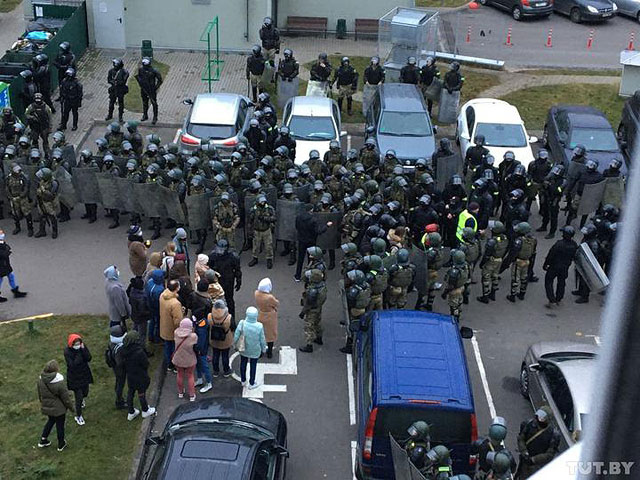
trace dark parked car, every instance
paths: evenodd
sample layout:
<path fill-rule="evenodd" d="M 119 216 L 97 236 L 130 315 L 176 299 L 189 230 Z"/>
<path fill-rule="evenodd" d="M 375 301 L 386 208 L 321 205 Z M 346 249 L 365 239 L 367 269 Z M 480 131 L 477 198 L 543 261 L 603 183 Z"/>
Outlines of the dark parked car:
<path fill-rule="evenodd" d="M 612 0 L 554 0 L 554 11 L 563 14 L 568 15 L 573 22 L 578 23 L 585 21 L 602 21 L 607 20 L 613 17 L 617 14 L 617 5 Z"/>
<path fill-rule="evenodd" d="M 243 398 L 210 398 L 179 406 L 169 419 L 161 436 L 147 439 L 147 445 L 155 445 L 151 466 L 145 475 L 145 479 L 236 480 L 281 480 L 285 478 L 287 451 L 287 426 L 285 418 L 281 413 L 262 404 Z"/>
<path fill-rule="evenodd" d="M 379 87 L 366 114 L 366 118 L 368 129 L 368 135 L 374 136 L 379 151 L 383 156 L 387 150 L 391 149 L 396 151 L 397 158 L 405 165 L 412 165 L 418 157 L 430 158 L 435 151 L 435 140 L 434 131 L 423 96 L 415 85 L 396 83 L 385 83 Z"/>
<path fill-rule="evenodd" d="M 637 140 L 637 136 L 640 131 L 640 89 L 624 103 L 621 120 L 617 132 L 620 144 L 623 151 L 629 160 L 633 158 L 638 148 Z"/>
<path fill-rule="evenodd" d="M 567 167 L 572 156 L 573 149 L 580 144 L 586 148 L 588 158 L 598 161 L 600 172 L 608 167 L 614 158 L 623 159 L 616 136 L 609 122 L 602 112 L 590 106 L 570 105 L 557 105 L 550 108 L 544 128 L 543 139 L 543 144 L 549 151 L 554 163 L 562 163 Z M 627 172 L 623 162 L 623 173 Z"/>
<path fill-rule="evenodd" d="M 553 13 L 554 7 L 554 0 L 480 0 L 481 5 L 491 5 L 510 12 L 513 18 L 517 21 L 519 21 L 526 17 L 544 16 L 548 17 Z"/>

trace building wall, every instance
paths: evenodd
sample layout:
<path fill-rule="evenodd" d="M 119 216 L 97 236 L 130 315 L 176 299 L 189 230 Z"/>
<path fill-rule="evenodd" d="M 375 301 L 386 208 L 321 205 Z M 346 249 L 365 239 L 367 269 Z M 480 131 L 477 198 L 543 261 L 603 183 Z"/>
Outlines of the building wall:
<path fill-rule="evenodd" d="M 381 17 L 397 6 L 414 7 L 414 0 L 317 0 L 278 0 L 278 27 L 282 30 L 286 29 L 287 16 L 295 16 L 328 17 L 328 31 L 335 31 L 338 19 L 346 19 L 347 30 L 351 33 L 355 29 L 355 18 L 363 18 L 376 19 Z"/>
<path fill-rule="evenodd" d="M 219 16 L 219 34 L 220 48 L 226 50 L 247 50 L 256 41 L 261 23 L 266 13 L 269 0 L 211 0 L 210 4 L 193 4 L 191 0 L 124 0 L 126 10 L 125 15 L 126 47 L 139 47 L 142 40 L 151 39 L 155 48 L 206 49 L 206 43 L 198 40 L 207 23 L 217 15 Z M 249 39 L 244 38 L 247 28 L 246 16 L 247 5 L 249 6 Z"/>

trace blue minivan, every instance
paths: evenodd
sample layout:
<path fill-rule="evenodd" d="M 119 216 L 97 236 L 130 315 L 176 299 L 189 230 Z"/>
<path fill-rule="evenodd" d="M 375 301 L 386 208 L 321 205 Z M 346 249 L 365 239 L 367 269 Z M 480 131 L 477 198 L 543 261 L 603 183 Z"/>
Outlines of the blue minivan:
<path fill-rule="evenodd" d="M 476 459 L 471 454 L 471 445 L 477 438 L 477 427 L 473 395 L 459 326 L 451 316 L 427 312 L 404 310 L 373 311 L 363 319 L 357 337 L 355 350 L 357 405 L 357 437 L 356 478 L 361 479 L 394 479 L 389 433 L 400 441 L 408 437 L 407 428 L 415 421 L 424 419 L 431 427 L 431 445 L 445 444 L 452 452 L 453 472 L 473 474 Z"/>

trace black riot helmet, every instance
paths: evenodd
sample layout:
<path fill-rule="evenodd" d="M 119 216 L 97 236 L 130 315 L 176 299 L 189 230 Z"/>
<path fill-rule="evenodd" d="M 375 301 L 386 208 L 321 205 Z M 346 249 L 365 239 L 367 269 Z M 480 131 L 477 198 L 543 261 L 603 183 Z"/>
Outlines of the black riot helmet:
<path fill-rule="evenodd" d="M 25 82 L 29 82 L 33 81 L 33 74 L 31 70 L 27 69 L 20 72 L 20 76 L 24 79 Z"/>
<path fill-rule="evenodd" d="M 519 164 L 515 166 L 513 173 L 513 175 L 520 176 L 525 176 L 526 174 L 526 170 L 524 166 L 520 164 Z"/>
<path fill-rule="evenodd" d="M 318 60 L 324 62 L 326 62 L 328 58 L 327 53 L 323 52 L 321 52 L 318 56 Z"/>
<path fill-rule="evenodd" d="M 284 137 L 289 136 L 290 132 L 289 126 L 283 125 L 279 128 L 279 134 Z"/>
<path fill-rule="evenodd" d="M 583 157 L 586 153 L 586 149 L 584 145 L 580 144 L 579 144 L 577 145 L 576 145 L 572 152 L 574 157 Z"/>
<path fill-rule="evenodd" d="M 622 164 L 622 160 L 618 158 L 614 158 L 611 162 L 609 167 L 614 170 L 618 170 L 621 168 Z"/>
<path fill-rule="evenodd" d="M 252 54 L 257 57 L 261 55 L 261 46 L 259 45 L 254 45 L 252 48 Z"/>
<path fill-rule="evenodd" d="M 418 203 L 423 206 L 429 206 L 431 203 L 431 196 L 427 194 L 424 194 L 419 198 Z"/>
<path fill-rule="evenodd" d="M 451 178 L 451 184 L 454 185 L 461 185 L 463 184 L 463 180 L 461 176 L 457 174 L 454 174 Z"/>
<path fill-rule="evenodd" d="M 410 56 L 407 61 L 408 65 L 416 65 L 416 58 L 414 56 Z"/>
<path fill-rule="evenodd" d="M 263 26 L 267 28 L 271 28 L 273 25 L 272 19 L 269 17 L 265 17 L 263 21 Z"/>
<path fill-rule="evenodd" d="M 569 225 L 562 227 L 560 230 L 562 233 L 563 238 L 568 239 L 572 239 L 575 234 L 575 228 L 570 225 Z"/>
<path fill-rule="evenodd" d="M 559 164 L 557 165 L 556 165 L 552 168 L 550 173 L 555 176 L 560 177 L 562 177 L 564 175 L 565 169 L 564 165 Z"/>
<path fill-rule="evenodd" d="M 481 134 L 477 134 L 474 139 L 474 143 L 479 146 L 484 146 L 486 141 L 485 138 L 485 136 Z"/>
<path fill-rule="evenodd" d="M 524 197 L 524 193 L 522 189 L 515 189 L 511 191 L 509 195 L 511 200 L 516 201 L 516 202 L 522 200 Z"/>
<path fill-rule="evenodd" d="M 503 160 L 507 162 L 511 162 L 515 161 L 515 156 L 514 152 L 509 150 L 510 151 L 505 152 L 505 153 L 503 156 Z"/>
<path fill-rule="evenodd" d="M 540 149 L 538 152 L 537 159 L 541 160 L 546 161 L 549 159 L 549 154 L 547 150 L 545 149 Z"/>
<path fill-rule="evenodd" d="M 117 69 L 121 69 L 123 66 L 123 60 L 120 58 L 114 58 L 112 61 L 113 67 Z"/>
<path fill-rule="evenodd" d="M 287 48 L 286 48 L 283 53 L 284 58 L 288 60 L 289 59 L 293 57 L 293 53 L 291 49 Z"/>
<path fill-rule="evenodd" d="M 67 41 L 65 41 L 60 43 L 59 48 L 62 52 L 68 53 L 70 51 L 71 47 L 70 43 Z"/>
<path fill-rule="evenodd" d="M 586 161 L 585 166 L 587 171 L 594 172 L 597 170 L 598 166 L 598 164 L 596 160 L 590 159 Z"/>

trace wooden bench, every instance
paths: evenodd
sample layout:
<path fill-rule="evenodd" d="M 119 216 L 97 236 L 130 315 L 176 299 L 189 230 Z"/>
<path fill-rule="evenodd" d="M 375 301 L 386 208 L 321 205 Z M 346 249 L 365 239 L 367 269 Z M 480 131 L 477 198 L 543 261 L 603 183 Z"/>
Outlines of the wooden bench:
<path fill-rule="evenodd" d="M 313 17 L 291 16 L 287 16 L 287 33 L 323 33 L 325 39 L 327 35 L 327 31 L 328 17 Z"/>
<path fill-rule="evenodd" d="M 363 36 L 372 36 L 377 37 L 379 29 L 379 19 L 363 19 L 355 18 L 355 40 L 358 41 L 358 35 Z"/>

